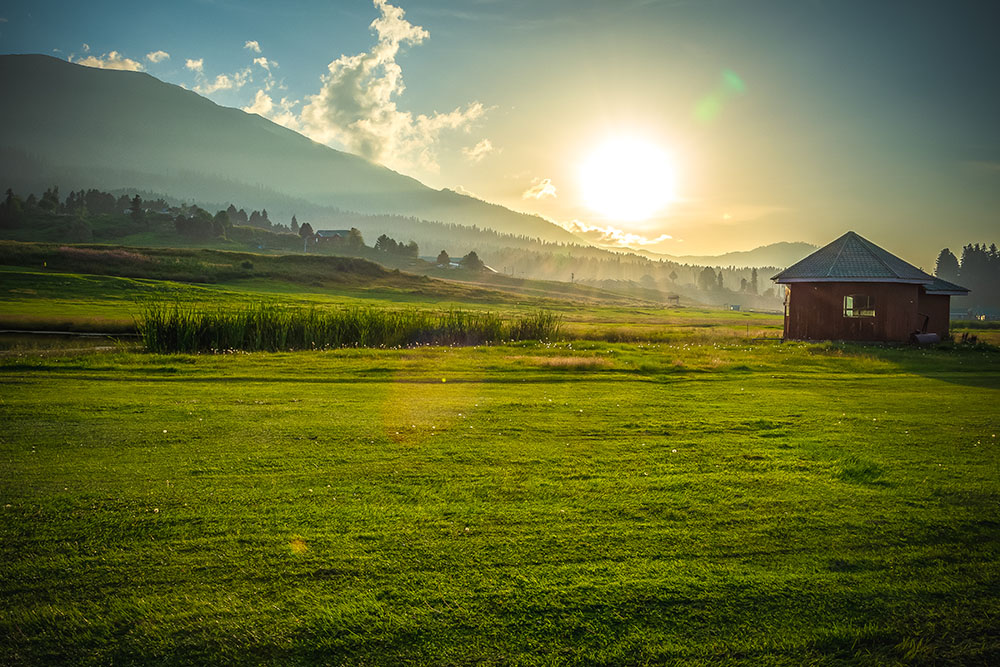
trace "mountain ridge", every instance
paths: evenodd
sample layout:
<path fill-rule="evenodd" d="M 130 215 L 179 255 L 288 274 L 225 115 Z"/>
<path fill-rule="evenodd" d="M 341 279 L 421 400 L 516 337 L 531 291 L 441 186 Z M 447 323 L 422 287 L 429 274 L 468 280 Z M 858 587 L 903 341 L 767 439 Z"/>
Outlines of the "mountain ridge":
<path fill-rule="evenodd" d="M 641 249 L 629 249 L 630 252 L 655 260 L 661 259 L 684 264 L 704 266 L 769 267 L 783 268 L 792 264 L 816 250 L 818 246 L 804 242 L 790 242 L 782 241 L 761 246 L 745 251 L 732 251 L 718 255 L 673 255 Z"/>
<path fill-rule="evenodd" d="M 355 155 L 332 149 L 260 116 L 218 104 L 193 92 L 143 73 L 91 68 L 43 55 L 0 55 L 0 84 L 15 103 L 0 106 L 0 148 L 23 152 L 53 166 L 50 173 L 27 175 L 6 163 L 0 166 L 0 178 L 22 184 L 32 175 L 38 182 L 33 187 L 47 187 L 61 172 L 79 179 L 77 183 L 62 183 L 62 187 L 83 187 L 84 176 L 101 174 L 119 180 L 101 183 L 102 188 L 138 187 L 190 196 L 185 190 L 198 191 L 205 179 L 263 188 L 319 205 L 362 213 L 404 215 L 540 238 L 551 242 L 586 243 L 565 229 L 538 216 L 521 213 L 450 190 L 435 190 L 414 179 Z M 235 199 L 224 192 L 213 192 L 214 200 Z M 133 175 L 134 182 L 124 182 L 122 173 Z"/>

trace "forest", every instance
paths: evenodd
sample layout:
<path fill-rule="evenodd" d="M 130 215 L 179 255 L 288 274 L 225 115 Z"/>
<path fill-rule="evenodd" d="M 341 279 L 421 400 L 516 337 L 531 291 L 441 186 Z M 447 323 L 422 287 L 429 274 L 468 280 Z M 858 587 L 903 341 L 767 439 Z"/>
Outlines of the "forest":
<path fill-rule="evenodd" d="M 138 191 L 107 192 L 96 189 L 71 191 L 63 198 L 55 185 L 41 193 L 22 197 L 8 188 L 0 205 L 0 235 L 10 240 L 145 245 L 202 245 L 271 252 L 306 252 L 364 257 L 387 266 L 420 273 L 446 268 L 440 256 L 466 258 L 474 254 L 475 261 L 457 263 L 462 267 L 493 271 L 516 278 L 559 280 L 632 293 L 679 295 L 710 305 L 738 305 L 746 309 L 780 310 L 783 293 L 768 281 L 781 267 L 700 266 L 660 260 L 583 245 L 548 242 L 520 235 L 502 234 L 492 230 L 394 215 L 374 215 L 332 211 L 301 223 L 295 214 L 286 222 L 272 220 L 266 208 L 248 211 L 230 202 L 213 214 L 201 205 L 181 201 L 164 194 Z M 1000 304 L 1000 257 L 995 244 L 966 244 L 958 258 L 946 248 L 938 257 L 935 275 L 970 288 L 971 295 L 953 300 L 953 311 L 993 314 Z M 370 247 L 364 238 L 376 239 Z"/>

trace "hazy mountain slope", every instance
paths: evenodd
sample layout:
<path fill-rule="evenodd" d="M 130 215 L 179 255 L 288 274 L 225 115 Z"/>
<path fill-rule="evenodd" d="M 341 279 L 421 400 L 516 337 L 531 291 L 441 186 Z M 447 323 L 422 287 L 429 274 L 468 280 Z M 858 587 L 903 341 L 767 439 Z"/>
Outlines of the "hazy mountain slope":
<path fill-rule="evenodd" d="M 16 153 L 23 150 L 33 161 L 50 166 L 41 177 L 96 177 L 120 179 L 102 184 L 103 188 L 138 187 L 168 191 L 173 194 L 227 201 L 251 185 L 321 205 L 363 212 L 400 214 L 490 228 L 555 241 L 580 242 L 567 231 L 538 217 L 522 214 L 450 191 L 435 191 L 412 179 L 353 155 L 330 149 L 256 115 L 217 105 L 201 96 L 143 73 L 92 69 L 42 55 L 0 55 L 0 90 L 4 91 L 5 103 L 0 106 L 0 148 Z M 0 167 L 0 178 L 22 182 L 33 176 L 5 159 Z M 64 189 L 83 186 L 61 183 Z"/>
<path fill-rule="evenodd" d="M 748 251 L 736 251 L 714 256 L 678 256 L 655 253 L 643 250 L 633 250 L 638 254 L 653 259 L 664 259 L 684 264 L 708 266 L 763 267 L 786 267 L 800 260 L 815 250 L 817 246 L 803 242 L 779 242 L 759 247 Z"/>

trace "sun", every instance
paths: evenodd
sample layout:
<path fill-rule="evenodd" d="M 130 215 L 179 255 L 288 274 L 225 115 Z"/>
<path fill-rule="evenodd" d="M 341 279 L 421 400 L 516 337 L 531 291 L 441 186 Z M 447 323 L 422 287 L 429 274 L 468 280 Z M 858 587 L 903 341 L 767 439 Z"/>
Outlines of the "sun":
<path fill-rule="evenodd" d="M 674 169 L 670 158 L 667 153 L 653 142 L 631 137 L 616 137 L 605 141 L 592 151 L 579 168 L 579 182 L 584 202 L 591 210 L 610 219 L 621 221 L 639 221 L 647 219 L 659 212 L 674 200 Z"/>

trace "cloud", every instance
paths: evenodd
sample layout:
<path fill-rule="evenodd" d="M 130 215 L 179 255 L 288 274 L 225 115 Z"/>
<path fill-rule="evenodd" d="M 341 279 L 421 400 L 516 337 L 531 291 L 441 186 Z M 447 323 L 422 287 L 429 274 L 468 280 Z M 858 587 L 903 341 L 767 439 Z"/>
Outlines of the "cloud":
<path fill-rule="evenodd" d="M 253 59 L 254 64 L 256 64 L 269 72 L 272 65 L 276 66 L 278 65 L 274 61 L 270 61 L 265 57 L 261 56 Z"/>
<path fill-rule="evenodd" d="M 540 200 L 548 197 L 557 198 L 557 191 L 550 178 L 534 178 L 531 185 L 522 195 L 522 199 L 531 199 Z"/>
<path fill-rule="evenodd" d="M 253 103 L 242 108 L 243 111 L 260 115 L 288 128 L 298 131 L 300 127 L 299 121 L 293 109 L 299 102 L 282 98 L 277 104 L 263 88 L 256 92 Z"/>
<path fill-rule="evenodd" d="M 496 151 L 496 150 L 492 143 L 489 139 L 484 139 L 472 147 L 467 147 L 462 149 L 463 154 L 472 162 L 479 162 L 489 154 Z"/>
<path fill-rule="evenodd" d="M 479 195 L 472 191 L 467 189 L 461 185 L 457 185 L 454 190 L 456 192 L 463 195 L 479 199 L 483 199 Z"/>
<path fill-rule="evenodd" d="M 257 91 L 253 104 L 241 108 L 243 111 L 260 115 L 266 117 L 271 113 L 274 107 L 272 98 L 266 94 L 265 90 L 261 89 Z"/>
<path fill-rule="evenodd" d="M 338 144 L 347 150 L 400 170 L 416 167 L 436 172 L 438 168 L 435 150 L 443 131 L 467 130 L 486 113 L 482 104 L 474 102 L 450 112 L 414 115 L 410 112 L 398 110 L 394 99 L 404 92 L 401 67 L 395 60 L 402 45 L 419 45 L 430 36 L 427 31 L 406 21 L 403 10 L 383 0 L 373 0 L 380 14 L 370 25 L 378 38 L 370 51 L 351 56 L 343 55 L 328 65 L 328 71 L 321 79 L 321 90 L 308 98 L 300 117 L 304 133 L 320 143 Z"/>
<path fill-rule="evenodd" d="M 252 51 L 256 53 L 261 53 L 261 48 L 258 41 L 254 40 L 249 40 L 245 42 L 244 48 Z"/>
<path fill-rule="evenodd" d="M 213 81 L 196 85 L 193 90 L 204 95 L 211 94 L 223 90 L 237 90 L 245 85 L 250 77 L 250 69 L 247 68 L 231 75 L 227 74 L 218 74 Z"/>
<path fill-rule="evenodd" d="M 204 61 L 202 57 L 198 59 L 187 59 L 185 65 L 186 68 L 192 71 L 200 73 L 203 71 Z"/>
<path fill-rule="evenodd" d="M 82 49 L 84 53 L 88 53 L 90 52 L 90 48 L 89 44 L 85 43 L 82 44 Z"/>
<path fill-rule="evenodd" d="M 165 60 L 170 58 L 170 54 L 162 50 L 158 50 L 146 54 L 145 58 L 152 63 L 158 63 Z"/>
<path fill-rule="evenodd" d="M 641 235 L 625 231 L 612 226 L 600 227 L 586 224 L 578 220 L 574 220 L 565 227 L 570 231 L 577 235 L 582 237 L 589 241 L 598 245 L 626 247 L 653 245 L 672 238 L 669 234 L 662 234 L 654 238 L 648 238 Z"/>
<path fill-rule="evenodd" d="M 90 67 L 104 69 L 134 71 L 143 71 L 144 67 L 141 63 L 123 56 L 116 51 L 111 51 L 110 53 L 99 56 L 88 56 L 81 58 L 73 59 L 73 55 L 69 57 L 70 62 Z"/>

